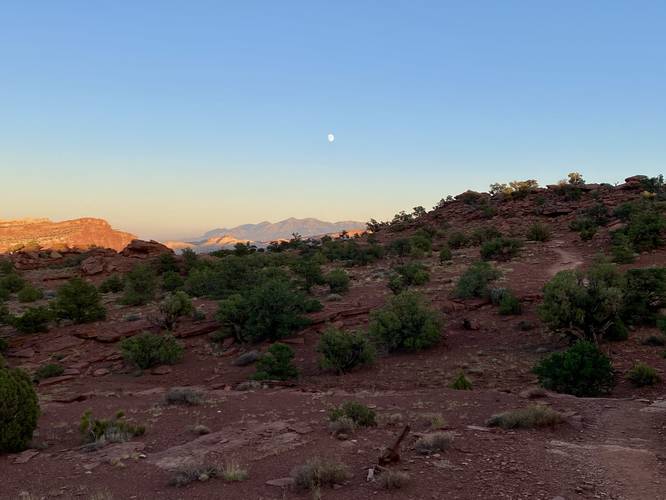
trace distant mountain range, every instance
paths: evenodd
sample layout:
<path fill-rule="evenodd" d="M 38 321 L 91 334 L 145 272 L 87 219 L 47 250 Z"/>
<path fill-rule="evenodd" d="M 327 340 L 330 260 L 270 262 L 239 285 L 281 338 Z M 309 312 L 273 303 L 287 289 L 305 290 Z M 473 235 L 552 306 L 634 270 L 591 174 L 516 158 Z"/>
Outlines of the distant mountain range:
<path fill-rule="evenodd" d="M 198 252 L 208 252 L 223 248 L 229 248 L 240 242 L 244 243 L 249 242 L 260 246 L 264 246 L 272 241 L 286 240 L 291 239 L 293 234 L 297 233 L 304 237 L 322 236 L 328 234 L 335 234 L 345 231 L 360 231 L 365 229 L 365 223 L 354 221 L 348 221 L 328 222 L 313 218 L 298 219 L 293 217 L 274 223 L 265 221 L 257 224 L 245 224 L 230 228 L 219 228 L 206 232 L 200 237 L 186 238 L 182 241 L 169 241 L 164 244 L 175 250 L 181 250 L 185 248 L 191 248 Z"/>

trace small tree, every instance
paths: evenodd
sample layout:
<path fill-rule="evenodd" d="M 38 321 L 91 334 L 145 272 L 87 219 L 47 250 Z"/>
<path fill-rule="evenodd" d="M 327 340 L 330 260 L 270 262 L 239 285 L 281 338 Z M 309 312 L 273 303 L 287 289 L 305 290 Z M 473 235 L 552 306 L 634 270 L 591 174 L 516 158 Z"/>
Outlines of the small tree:
<path fill-rule="evenodd" d="M 122 277 L 118 274 L 114 274 L 102 282 L 99 287 L 99 292 L 103 294 L 110 293 L 116 293 L 121 292 L 124 288 L 124 282 Z"/>
<path fill-rule="evenodd" d="M 425 304 L 421 296 L 413 292 L 405 291 L 390 299 L 386 306 L 379 310 L 373 311 L 370 316 L 369 334 L 388 349 L 388 351 L 398 351 L 402 350 L 411 351 L 420 350 L 433 346 L 440 340 L 442 323 L 438 315 Z"/>
<path fill-rule="evenodd" d="M 143 305 L 153 300 L 157 285 L 156 277 L 154 271 L 147 265 L 135 265 L 131 271 L 126 275 L 125 280 L 124 292 L 121 301 L 123 304 L 135 306 Z"/>
<path fill-rule="evenodd" d="M 25 303 L 29 303 L 34 302 L 43 298 L 43 292 L 39 289 L 29 284 L 27 284 L 18 292 L 17 297 L 20 302 Z"/>
<path fill-rule="evenodd" d="M 545 285 L 543 302 L 539 309 L 541 319 L 554 330 L 575 337 L 581 337 L 596 341 L 602 336 L 619 339 L 626 336 L 626 329 L 620 318 L 623 301 L 621 276 L 611 264 L 599 263 L 590 268 L 587 274 L 577 271 L 568 270 L 559 272 L 554 278 Z"/>
<path fill-rule="evenodd" d="M 499 278 L 501 274 L 499 270 L 496 269 L 486 262 L 479 261 L 474 263 L 461 275 L 454 291 L 455 296 L 462 299 L 477 297 L 482 298 L 488 296 L 488 287 L 489 283 Z"/>
<path fill-rule="evenodd" d="M 359 332 L 349 332 L 330 327 L 322 335 L 318 344 L 317 351 L 321 354 L 320 365 L 323 369 L 331 369 L 339 374 L 348 372 L 357 366 L 369 364 L 374 361 L 375 351 L 367 336 Z"/>
<path fill-rule="evenodd" d="M 59 288 L 53 305 L 53 309 L 57 317 L 61 319 L 69 319 L 77 323 L 85 323 L 92 322 L 106 318 L 106 311 L 101 302 L 101 298 L 100 294 L 95 286 L 79 278 L 72 278 L 70 281 Z"/>
<path fill-rule="evenodd" d="M 11 323 L 20 333 L 35 333 L 48 331 L 48 324 L 54 318 L 51 309 L 43 306 L 29 308 L 24 311 L 22 315 L 11 318 Z"/>
<path fill-rule="evenodd" d="M 158 322 L 161 327 L 172 332 L 177 324 L 179 318 L 193 314 L 195 310 L 191 299 L 184 291 L 178 291 L 166 296 L 159 306 L 159 315 Z"/>
<path fill-rule="evenodd" d="M 5 367 L 0 357 L 0 453 L 7 452 L 13 453 L 24 450 L 31 439 L 36 428 L 39 415 L 39 409 L 38 398 L 29 376 L 21 370 Z"/>
<path fill-rule="evenodd" d="M 485 260 L 508 261 L 517 255 L 523 243 L 516 239 L 499 237 L 484 242 L 481 247 L 480 251 L 481 257 Z"/>

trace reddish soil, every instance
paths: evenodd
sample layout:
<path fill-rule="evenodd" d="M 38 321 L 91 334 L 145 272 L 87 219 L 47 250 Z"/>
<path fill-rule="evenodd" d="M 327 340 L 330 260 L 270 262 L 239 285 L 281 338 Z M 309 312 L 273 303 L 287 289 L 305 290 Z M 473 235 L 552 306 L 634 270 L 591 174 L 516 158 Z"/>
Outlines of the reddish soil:
<path fill-rule="evenodd" d="M 312 494 L 266 483 L 289 475 L 292 468 L 315 456 L 335 459 L 348 467 L 352 477 L 339 487 L 320 491 L 325 499 L 552 499 L 557 498 L 666 499 L 664 382 L 637 390 L 624 377 L 635 361 L 645 361 L 664 375 L 666 364 L 661 348 L 641 344 L 642 339 L 658 331 L 652 327 L 632 330 L 629 341 L 604 344 L 618 373 L 618 384 L 607 398 L 579 398 L 547 392 L 536 400 L 565 414 L 567 422 L 550 429 L 508 431 L 484 427 L 490 415 L 531 404 L 526 390 L 537 386 L 531 367 L 545 354 L 565 346 L 544 328 L 535 314 L 544 285 L 557 271 L 588 265 L 600 249 L 608 248 L 608 231 L 602 230 L 591 242 L 583 242 L 567 228 L 571 213 L 547 220 L 555 232 L 548 243 L 527 243 L 516 260 L 496 264 L 504 273 L 500 282 L 521 297 L 524 313 L 517 316 L 500 316 L 495 306 L 479 301 L 455 301 L 450 293 L 460 273 L 478 257 L 478 247 L 454 251 L 453 263 L 441 265 L 435 256 L 422 259 L 431 271 L 431 281 L 419 289 L 446 318 L 441 345 L 416 354 L 381 356 L 374 366 L 338 377 L 318 369 L 316 344 L 325 319 L 345 328 L 365 328 L 369 311 L 382 305 L 389 296 L 387 273 L 397 262 L 391 257 L 365 267 L 351 268 L 352 289 L 338 301 L 324 301 L 325 310 L 312 316 L 316 323 L 290 340 L 302 375 L 296 384 L 241 391 L 236 389 L 255 369 L 232 365 L 244 348 L 235 345 L 219 353 L 207 339 L 209 321 L 182 324 L 177 331 L 186 347 L 185 359 L 160 375 L 147 372 L 140 376 L 123 366 L 117 347 L 118 336 L 133 334 L 145 320 L 126 321 L 132 315 L 145 319 L 152 309 L 117 306 L 113 296 L 106 296 L 110 316 L 105 322 L 81 327 L 63 326 L 42 334 L 17 336 L 8 326 L 0 330 L 10 341 L 9 364 L 31 370 L 56 356 L 72 375 L 59 380 L 45 380 L 38 387 L 42 412 L 33 448 L 22 455 L 0 455 L 0 498 L 13 499 L 25 491 L 37 498 L 90 498 L 95 493 L 108 492 L 116 499 L 212 499 L 216 498 L 257 499 L 312 498 Z M 82 413 L 90 408 L 96 416 L 110 416 L 122 408 L 132 421 L 147 425 L 146 436 L 91 452 L 83 452 L 77 426 Z M 462 203 L 427 214 L 429 223 L 457 228 L 491 224 L 518 235 L 531 221 L 544 217 L 531 213 L 529 199 L 505 203 L 492 221 L 476 220 Z M 355 431 L 348 440 L 336 440 L 327 429 L 326 409 L 349 398 L 376 408 L 379 426 Z M 402 489 L 389 493 L 365 478 L 380 454 L 408 422 L 412 430 L 401 447 L 402 462 L 394 467 L 409 473 L 411 479 Z M 179 488 L 168 486 L 173 470 L 188 464 L 222 465 L 233 459 L 248 469 L 250 479 L 233 484 L 217 478 Z M 430 430 L 434 415 L 442 416 L 443 428 L 455 434 L 452 448 L 431 456 L 418 455 L 413 446 L 417 437 Z M 193 386 L 205 392 L 205 404 L 192 407 L 163 405 L 164 392 L 172 386 Z M 60 282 L 53 269 L 37 268 L 23 274 L 44 288 L 54 289 Z M 631 267 L 666 266 L 666 249 L 643 255 Z M 472 381 L 473 391 L 449 390 L 450 382 L 462 369 Z M 601 195 L 612 205 L 637 194 L 630 190 Z M 211 319 L 217 306 L 214 301 L 196 300 Z M 199 437 L 189 429 L 200 423 L 212 432 Z M 132 259 L 113 255 L 118 268 L 126 268 Z M 411 232 L 400 233 L 377 233 L 383 242 Z M 13 311 L 25 307 L 13 302 Z"/>

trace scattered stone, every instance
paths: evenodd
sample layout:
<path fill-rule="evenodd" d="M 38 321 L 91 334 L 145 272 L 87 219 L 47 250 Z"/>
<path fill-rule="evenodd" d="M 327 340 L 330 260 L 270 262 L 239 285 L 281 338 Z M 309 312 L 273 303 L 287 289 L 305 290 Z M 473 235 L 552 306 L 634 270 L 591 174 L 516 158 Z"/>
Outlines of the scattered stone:
<path fill-rule="evenodd" d="M 30 449 L 20 453 L 14 458 L 13 463 L 16 464 L 24 464 L 28 462 L 33 458 L 38 455 L 39 455 L 39 451 Z"/>
<path fill-rule="evenodd" d="M 274 486 L 283 488 L 292 486 L 295 482 L 294 478 L 290 477 L 282 477 L 284 478 L 280 478 L 266 481 L 266 484 L 270 486 Z"/>
<path fill-rule="evenodd" d="M 245 353 L 240 356 L 234 360 L 233 364 L 236 366 L 246 366 L 254 363 L 260 358 L 261 354 L 257 350 L 253 350 Z"/>
<path fill-rule="evenodd" d="M 109 369 L 105 368 L 100 368 L 95 370 L 94 370 L 92 374 L 95 377 L 99 377 L 107 375 L 110 373 Z"/>
<path fill-rule="evenodd" d="M 152 369 L 150 373 L 153 375 L 166 375 L 172 372 L 172 368 L 166 365 L 162 365 Z"/>
<path fill-rule="evenodd" d="M 240 391 L 257 390 L 262 388 L 262 384 L 259 382 L 254 380 L 250 380 L 248 381 L 243 382 L 239 383 L 236 387 L 236 391 Z"/>

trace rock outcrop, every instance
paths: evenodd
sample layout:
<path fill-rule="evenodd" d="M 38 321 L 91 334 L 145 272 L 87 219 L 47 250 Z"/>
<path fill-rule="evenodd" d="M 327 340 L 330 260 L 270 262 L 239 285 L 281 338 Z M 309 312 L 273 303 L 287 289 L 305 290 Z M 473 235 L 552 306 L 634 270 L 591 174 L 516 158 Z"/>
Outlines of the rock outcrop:
<path fill-rule="evenodd" d="M 119 251 L 137 237 L 129 233 L 114 230 L 104 219 L 88 218 L 77 219 L 58 222 L 42 219 L 0 220 L 0 253 L 21 249 L 39 248 L 59 250 L 69 248 L 76 248 L 85 249 L 93 246 L 109 248 Z"/>

